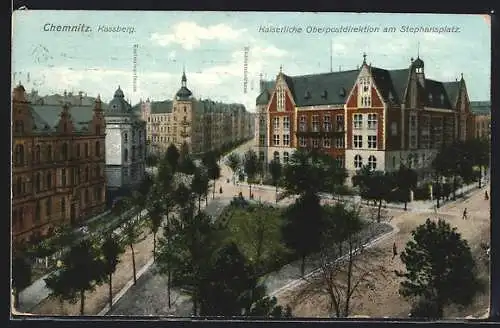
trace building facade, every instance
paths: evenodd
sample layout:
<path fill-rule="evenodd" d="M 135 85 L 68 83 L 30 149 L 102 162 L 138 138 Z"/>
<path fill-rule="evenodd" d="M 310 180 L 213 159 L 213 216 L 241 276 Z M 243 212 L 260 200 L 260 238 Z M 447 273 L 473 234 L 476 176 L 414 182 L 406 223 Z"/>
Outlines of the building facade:
<path fill-rule="evenodd" d="M 93 106 L 74 106 L 64 102 L 58 105 L 34 105 L 27 101 L 25 89 L 21 84 L 14 89 L 12 100 L 13 137 L 12 142 L 12 233 L 14 244 L 35 241 L 52 232 L 54 228 L 60 225 L 74 225 L 105 210 L 105 193 L 106 185 L 104 172 L 105 160 L 105 130 L 104 109 L 98 96 Z"/>
<path fill-rule="evenodd" d="M 491 139 L 491 102 L 487 101 L 471 101 L 471 110 L 474 115 L 474 136 L 477 138 L 482 138 Z"/>
<path fill-rule="evenodd" d="M 138 185 L 144 180 L 145 174 L 146 145 L 146 122 L 142 120 L 138 113 L 133 111 L 131 106 L 124 98 L 124 94 L 119 86 L 105 111 L 106 133 L 106 170 L 107 186 L 109 190 L 115 190 L 123 188 L 132 188 Z"/>
<path fill-rule="evenodd" d="M 175 95 L 172 101 L 168 100 L 159 102 L 148 101 L 142 102 L 136 108 L 140 110 L 143 120 L 147 121 L 147 141 L 149 150 L 154 153 L 162 153 L 172 144 L 181 149 L 185 143 L 192 153 L 201 153 L 211 150 L 220 149 L 224 145 L 252 138 L 254 131 L 253 115 L 247 111 L 242 104 L 226 104 L 207 99 L 197 100 L 187 86 L 187 78 L 184 71 L 181 80 L 181 86 Z"/>
<path fill-rule="evenodd" d="M 426 176 L 436 152 L 445 144 L 474 137 L 474 116 L 470 110 L 470 103 L 464 78 L 451 82 L 441 82 L 425 78 L 424 63 L 420 58 L 412 59 L 409 68 L 394 70 L 387 70 L 368 65 L 365 57 L 362 64 L 357 70 L 291 77 L 280 72 L 272 85 L 261 92 L 256 102 L 259 115 L 259 153 L 269 161 L 274 158 L 286 162 L 293 151 L 299 148 L 313 148 L 329 154 L 352 175 L 366 164 L 374 170 L 395 171 L 403 164 L 417 170 L 421 176 Z"/>

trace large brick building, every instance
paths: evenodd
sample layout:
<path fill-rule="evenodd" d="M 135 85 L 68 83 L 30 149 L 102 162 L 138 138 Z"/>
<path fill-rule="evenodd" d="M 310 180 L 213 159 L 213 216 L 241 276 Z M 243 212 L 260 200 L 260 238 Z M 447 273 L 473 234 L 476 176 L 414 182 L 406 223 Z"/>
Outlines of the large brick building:
<path fill-rule="evenodd" d="M 74 106 L 65 102 L 58 105 L 34 105 L 27 101 L 24 86 L 18 85 L 14 90 L 12 100 L 12 120 L 13 124 L 12 153 L 12 235 L 15 243 L 21 243 L 31 239 L 37 239 L 51 232 L 55 226 L 63 224 L 76 224 L 88 217 L 103 212 L 105 205 L 105 178 L 104 174 L 105 158 L 105 124 L 102 104 L 98 96 L 93 106 Z"/>
<path fill-rule="evenodd" d="M 174 99 L 156 102 L 148 100 L 137 105 L 135 109 L 141 111 L 143 120 L 147 121 L 147 138 L 150 151 L 157 153 L 164 152 L 171 143 L 180 149 L 185 142 L 192 153 L 200 153 L 221 148 L 223 145 L 251 138 L 254 132 L 254 120 L 252 114 L 248 112 L 242 104 L 227 104 L 206 99 L 202 100 L 196 99 L 187 86 L 187 78 L 184 71 L 181 80 L 181 86 L 175 95 Z"/>
<path fill-rule="evenodd" d="M 285 163 L 293 151 L 299 148 L 315 148 L 330 154 L 351 174 L 365 165 L 377 170 L 396 171 L 402 163 L 416 169 L 423 177 L 427 174 L 433 158 L 442 145 L 457 139 L 465 140 L 474 136 L 474 116 L 470 110 L 470 103 L 464 78 L 450 82 L 441 82 L 426 78 L 423 59 L 412 60 L 408 68 L 393 70 L 387 70 L 367 64 L 365 55 L 361 67 L 356 70 L 299 76 L 288 76 L 280 71 L 274 82 L 261 82 L 261 92 L 256 101 L 258 116 L 257 132 L 259 156 L 267 162 L 275 158 Z"/>
<path fill-rule="evenodd" d="M 482 138 L 491 139 L 491 101 L 471 101 L 470 106 L 471 110 L 474 114 L 474 136 L 477 138 Z"/>

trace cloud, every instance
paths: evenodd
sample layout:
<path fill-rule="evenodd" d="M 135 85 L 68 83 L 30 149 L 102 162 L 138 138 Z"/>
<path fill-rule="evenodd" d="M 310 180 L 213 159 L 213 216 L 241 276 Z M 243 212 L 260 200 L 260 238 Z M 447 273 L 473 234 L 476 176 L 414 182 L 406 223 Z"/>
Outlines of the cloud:
<path fill-rule="evenodd" d="M 199 25 L 193 22 L 180 22 L 173 27 L 172 33 L 163 34 L 159 33 L 152 33 L 150 40 L 156 44 L 162 46 L 167 46 L 171 44 L 178 44 L 188 51 L 200 47 L 202 41 L 208 40 L 227 41 L 237 40 L 247 29 L 234 29 L 228 25 L 222 24 L 213 25 L 205 27 Z"/>

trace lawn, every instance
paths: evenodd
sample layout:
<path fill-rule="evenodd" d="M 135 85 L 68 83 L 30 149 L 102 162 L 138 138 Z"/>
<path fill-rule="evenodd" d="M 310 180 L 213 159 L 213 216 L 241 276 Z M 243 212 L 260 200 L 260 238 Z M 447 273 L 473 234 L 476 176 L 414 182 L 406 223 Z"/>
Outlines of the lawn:
<path fill-rule="evenodd" d="M 227 207 L 223 212 L 219 218 L 225 223 L 229 233 L 229 240 L 234 241 L 250 263 L 256 264 L 260 262 L 263 273 L 268 273 L 280 267 L 289 261 L 292 252 L 285 247 L 282 241 L 281 228 L 283 221 L 283 209 L 264 204 L 244 203 L 237 205 L 233 204 Z"/>

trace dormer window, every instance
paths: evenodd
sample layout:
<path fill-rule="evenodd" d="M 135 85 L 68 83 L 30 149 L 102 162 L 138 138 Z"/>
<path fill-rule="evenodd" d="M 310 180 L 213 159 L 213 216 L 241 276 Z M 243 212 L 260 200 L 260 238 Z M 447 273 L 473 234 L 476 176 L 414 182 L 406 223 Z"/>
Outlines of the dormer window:
<path fill-rule="evenodd" d="M 325 89 L 322 93 L 322 95 L 321 95 L 323 99 L 326 99 L 327 97 L 327 92 Z"/>
<path fill-rule="evenodd" d="M 306 91 L 304 97 L 306 99 L 310 99 L 311 97 L 311 95 L 309 91 Z"/>
<path fill-rule="evenodd" d="M 433 99 L 432 94 L 429 94 L 428 96 L 429 102 L 432 102 Z"/>
<path fill-rule="evenodd" d="M 390 102 L 394 102 L 395 99 L 393 93 L 391 92 L 390 91 L 388 97 Z"/>
<path fill-rule="evenodd" d="M 441 104 L 444 104 L 444 94 L 441 94 L 440 98 Z"/>
<path fill-rule="evenodd" d="M 341 88 L 339 91 L 339 93 L 340 97 L 344 97 L 346 96 L 346 92 L 345 88 Z"/>

